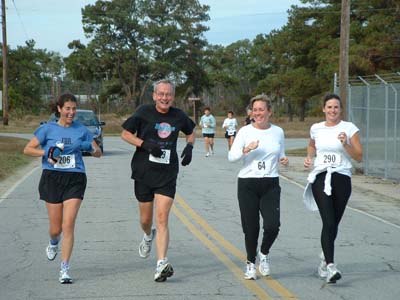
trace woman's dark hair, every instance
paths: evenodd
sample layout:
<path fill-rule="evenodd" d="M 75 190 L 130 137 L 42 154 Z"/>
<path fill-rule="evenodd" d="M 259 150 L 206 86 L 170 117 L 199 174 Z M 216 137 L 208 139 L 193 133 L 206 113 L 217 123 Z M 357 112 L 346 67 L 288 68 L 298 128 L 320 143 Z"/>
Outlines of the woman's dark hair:
<path fill-rule="evenodd" d="M 323 98 L 323 106 L 325 107 L 327 101 L 332 100 L 330 99 L 335 99 L 339 101 L 340 105 L 341 108 L 342 105 L 341 100 L 339 96 L 337 94 L 331 93 L 327 93 Z"/>
<path fill-rule="evenodd" d="M 52 112 L 54 112 L 56 117 L 59 117 L 60 115 L 60 114 L 57 107 L 63 108 L 62 107 L 64 106 L 65 102 L 67 102 L 69 101 L 77 103 L 77 99 L 73 94 L 69 93 L 65 93 L 63 94 L 62 94 L 58 97 L 56 102 L 52 104 L 51 108 Z"/>

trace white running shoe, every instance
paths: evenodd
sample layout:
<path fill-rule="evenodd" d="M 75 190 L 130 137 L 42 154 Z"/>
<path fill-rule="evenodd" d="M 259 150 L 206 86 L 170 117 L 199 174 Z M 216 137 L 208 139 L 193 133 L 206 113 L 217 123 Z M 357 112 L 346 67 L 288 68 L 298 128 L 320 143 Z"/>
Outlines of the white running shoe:
<path fill-rule="evenodd" d="M 254 263 L 248 262 L 246 264 L 246 271 L 244 275 L 244 279 L 249 280 L 256 280 L 257 278 L 256 271 L 256 267 Z"/>
<path fill-rule="evenodd" d="M 55 258 L 58 252 L 58 244 L 56 245 L 51 245 L 50 241 L 48 245 L 46 248 L 46 253 L 48 260 L 53 261 Z"/>
<path fill-rule="evenodd" d="M 331 263 L 327 265 L 327 273 L 326 282 L 329 283 L 336 283 L 337 280 L 341 279 L 341 272 L 337 269 L 335 264 Z"/>
<path fill-rule="evenodd" d="M 270 274 L 270 259 L 268 255 L 265 255 L 261 253 L 261 250 L 259 253 L 260 264 L 259 262 L 259 272 L 264 276 L 269 276 Z"/>
<path fill-rule="evenodd" d="M 154 280 L 157 282 L 162 282 L 166 281 L 168 277 L 171 277 L 174 273 L 174 271 L 172 265 L 167 261 L 169 260 L 161 260 L 163 261 L 159 261 L 156 268 L 156 271 L 154 276 Z"/>
<path fill-rule="evenodd" d="M 140 244 L 139 245 L 139 253 L 140 257 L 145 258 L 146 258 L 150 255 L 152 244 L 152 242 L 154 238 L 156 233 L 156 229 L 152 227 L 151 232 L 151 240 L 146 240 L 145 235 L 145 233 L 142 240 Z"/>
<path fill-rule="evenodd" d="M 60 269 L 59 276 L 59 282 L 62 284 L 68 284 L 72 283 L 72 279 L 69 275 L 68 273 L 69 269 L 68 267 L 63 267 Z"/>
<path fill-rule="evenodd" d="M 328 276 L 327 267 L 325 259 L 323 252 L 321 252 L 320 255 L 320 262 L 318 268 L 318 275 L 322 278 L 326 278 Z"/>
<path fill-rule="evenodd" d="M 205 156 L 205 157 L 209 157 L 210 155 L 210 153 L 208 151 Z"/>

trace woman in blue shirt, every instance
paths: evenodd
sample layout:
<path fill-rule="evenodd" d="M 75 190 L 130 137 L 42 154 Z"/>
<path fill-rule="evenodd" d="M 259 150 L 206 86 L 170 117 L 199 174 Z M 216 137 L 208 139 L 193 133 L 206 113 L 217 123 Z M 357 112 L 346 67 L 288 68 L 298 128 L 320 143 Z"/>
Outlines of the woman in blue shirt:
<path fill-rule="evenodd" d="M 93 140 L 93 134 L 84 126 L 78 122 L 73 121 L 76 114 L 77 100 L 73 94 L 63 94 L 58 98 L 55 108 L 55 113 L 58 120 L 46 123 L 35 130 L 34 136 L 24 148 L 24 154 L 35 157 L 42 157 L 42 173 L 39 185 L 40 199 L 45 201 L 49 219 L 49 230 L 50 240 L 46 250 L 48 260 L 53 261 L 57 254 L 60 237 L 63 232 L 61 251 L 61 266 L 59 276 L 60 283 L 72 283 L 72 279 L 69 275 L 69 262 L 72 252 L 74 241 L 74 228 L 76 219 L 85 191 L 87 182 L 84 163 L 82 157 L 82 151 L 90 152 L 95 158 L 102 155 L 101 150 Z"/>
<path fill-rule="evenodd" d="M 202 129 L 202 133 L 204 138 L 205 143 L 206 155 L 204 156 L 208 157 L 210 154 L 214 154 L 213 145 L 214 147 L 214 139 L 215 133 L 216 121 L 215 117 L 211 114 L 211 110 L 209 107 L 205 107 L 204 110 L 204 115 L 201 117 L 200 121 L 200 125 Z"/>

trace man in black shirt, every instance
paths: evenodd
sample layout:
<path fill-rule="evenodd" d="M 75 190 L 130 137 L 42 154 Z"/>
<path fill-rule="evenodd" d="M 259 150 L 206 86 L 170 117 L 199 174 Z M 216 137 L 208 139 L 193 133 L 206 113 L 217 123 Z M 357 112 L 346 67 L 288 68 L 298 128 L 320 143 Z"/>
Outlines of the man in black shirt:
<path fill-rule="evenodd" d="M 131 177 L 134 181 L 135 196 L 139 202 L 140 216 L 140 223 L 144 233 L 143 239 L 139 246 L 139 254 L 143 259 L 149 256 L 153 239 L 156 234 L 156 243 L 158 260 L 154 280 L 158 282 L 164 281 L 173 274 L 173 269 L 167 258 L 167 253 L 169 241 L 169 233 L 168 224 L 169 214 L 174 198 L 176 190 L 176 181 L 179 169 L 179 162 L 176 147 L 180 130 L 185 134 L 187 143 L 181 155 L 183 167 L 191 163 L 193 145 L 195 138 L 195 123 L 181 110 L 172 106 L 175 94 L 174 84 L 168 80 L 162 80 L 155 83 L 153 95 L 154 104 L 140 106 L 133 115 L 123 123 L 122 139 L 137 147 L 131 162 L 132 173 Z M 152 229 L 153 211 L 153 203 L 155 203 L 156 229 Z"/>

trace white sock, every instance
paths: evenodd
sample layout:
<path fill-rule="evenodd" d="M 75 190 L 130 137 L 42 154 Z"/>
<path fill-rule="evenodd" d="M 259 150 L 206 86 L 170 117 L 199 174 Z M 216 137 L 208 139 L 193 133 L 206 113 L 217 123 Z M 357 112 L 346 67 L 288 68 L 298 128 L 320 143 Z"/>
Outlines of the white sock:
<path fill-rule="evenodd" d="M 147 241 L 151 241 L 153 239 L 153 235 L 152 234 L 148 235 L 145 233 L 144 234 L 144 239 Z"/>
<path fill-rule="evenodd" d="M 166 257 L 157 261 L 157 265 L 160 265 L 158 264 L 162 263 L 164 264 L 168 262 L 168 258 Z"/>

